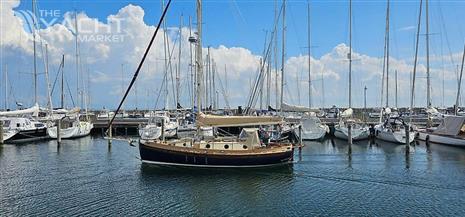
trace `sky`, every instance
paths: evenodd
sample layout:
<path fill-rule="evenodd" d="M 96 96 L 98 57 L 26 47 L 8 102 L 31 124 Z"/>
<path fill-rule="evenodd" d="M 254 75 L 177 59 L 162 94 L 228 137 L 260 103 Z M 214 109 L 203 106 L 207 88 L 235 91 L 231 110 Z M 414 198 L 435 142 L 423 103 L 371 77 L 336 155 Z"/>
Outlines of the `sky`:
<path fill-rule="evenodd" d="M 47 105 L 47 77 L 45 73 L 45 43 L 48 48 L 49 82 L 53 87 L 63 54 L 65 58 L 64 70 L 66 83 L 66 106 L 82 105 L 83 99 L 77 93 L 78 82 L 81 92 L 87 92 L 90 108 L 116 108 L 134 73 L 162 12 L 162 1 L 126 1 L 112 0 L 96 1 L 86 0 L 74 1 L 38 0 L 36 12 L 38 22 L 37 57 L 39 104 Z M 261 1 L 218 0 L 203 2 L 203 55 L 207 54 L 208 46 L 217 68 L 217 88 L 220 108 L 226 106 L 226 101 L 233 107 L 246 104 L 253 81 L 257 74 L 266 39 L 269 40 L 275 24 L 274 18 L 275 4 L 280 11 L 282 1 L 265 0 Z M 312 107 L 348 106 L 349 6 L 349 1 L 310 1 L 310 27 Z M 195 1 L 173 1 L 166 16 L 166 35 L 164 30 L 157 37 L 135 86 L 125 104 L 126 109 L 149 109 L 174 106 L 174 86 L 169 72 L 168 95 L 160 91 L 165 73 L 165 44 L 173 51 L 171 71 L 175 73 L 180 59 L 180 84 L 179 92 L 181 104 L 187 107 L 191 106 L 189 82 L 190 72 L 189 16 L 194 32 L 196 27 Z M 31 1 L 1 0 L 0 5 L 0 69 L 2 78 L 0 84 L 0 109 L 5 107 L 5 80 L 8 84 L 7 106 L 13 109 L 17 101 L 28 106 L 34 104 L 33 71 L 33 50 L 31 28 Z M 384 43 L 386 24 L 386 1 L 353 1 L 352 6 L 352 79 L 353 107 L 364 107 L 364 87 L 367 87 L 367 107 L 380 107 L 381 101 Z M 457 87 L 457 65 L 460 65 L 465 39 L 465 1 L 429 1 L 429 37 L 432 102 L 435 107 L 452 106 L 455 102 Z M 411 72 L 413 68 L 416 35 L 420 1 L 390 1 L 390 35 L 389 106 L 395 106 L 395 90 L 397 85 L 398 107 L 409 106 L 410 100 Z M 286 1 L 286 18 L 284 81 L 284 103 L 308 106 L 308 1 Z M 426 106 L 426 32 L 425 3 L 422 16 L 419 46 L 419 59 L 415 87 L 415 106 Z M 78 65 L 79 79 L 76 72 L 74 10 L 77 14 L 80 60 Z M 282 27 L 282 17 L 279 18 L 277 39 L 278 51 L 277 57 L 278 69 L 281 69 Z M 276 108 L 274 54 L 273 56 L 272 78 L 270 102 Z M 52 98 L 53 106 L 59 105 L 59 82 L 55 83 Z M 182 20 L 182 24 L 181 39 L 178 34 Z M 181 42 L 181 56 L 177 51 Z M 262 104 L 266 108 L 266 95 Z M 397 83 L 394 77 L 397 70 Z"/>

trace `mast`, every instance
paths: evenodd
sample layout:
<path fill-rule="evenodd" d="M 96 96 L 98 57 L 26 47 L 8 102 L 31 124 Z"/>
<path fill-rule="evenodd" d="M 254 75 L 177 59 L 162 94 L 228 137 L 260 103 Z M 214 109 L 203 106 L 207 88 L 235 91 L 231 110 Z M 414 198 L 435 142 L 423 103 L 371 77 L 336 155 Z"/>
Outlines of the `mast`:
<path fill-rule="evenodd" d="M 278 109 L 278 103 L 279 105 L 278 99 L 279 101 L 278 94 L 278 66 L 277 49 L 277 45 L 278 41 L 277 36 L 277 30 L 275 27 L 274 34 L 275 34 L 274 39 L 274 62 L 275 68 L 274 66 L 275 74 L 275 99 L 276 103 L 275 105 L 275 109 Z M 277 7 L 277 0 L 275 0 L 274 3 L 275 9 L 274 13 L 275 17 L 275 25 L 276 27 L 278 22 Z"/>
<path fill-rule="evenodd" d="M 33 17 L 32 22 L 33 20 L 33 26 L 32 30 L 33 38 L 33 67 L 34 87 L 34 104 L 37 104 L 38 102 L 38 96 L 37 77 L 37 60 L 36 55 L 37 57 L 36 44 L 36 34 L 35 29 L 37 24 L 36 23 L 36 4 L 35 0 L 32 0 L 32 5 Z"/>
<path fill-rule="evenodd" d="M 307 2 L 308 16 L 308 95 L 309 93 L 308 104 L 309 108 L 313 107 L 312 106 L 312 97 L 311 78 L 311 33 L 310 13 L 310 1 Z"/>
<path fill-rule="evenodd" d="M 63 110 L 64 106 L 64 58 L 65 58 L 63 53 L 62 57 L 61 70 L 61 107 Z"/>
<path fill-rule="evenodd" d="M 417 30 L 416 37 L 415 58 L 414 56 L 414 66 L 412 74 L 411 97 L 410 108 L 411 112 L 413 112 L 414 102 L 414 98 L 415 82 L 416 72 L 418 56 L 419 39 L 421 24 L 422 5 L 423 0 L 420 0 L 420 6 L 419 13 Z"/>
<path fill-rule="evenodd" d="M 190 75 L 191 81 L 188 83 L 191 85 L 187 85 L 190 87 L 191 93 L 191 104 L 192 108 L 194 108 L 195 102 L 195 96 L 194 98 L 195 90 L 194 80 L 193 65 L 193 54 L 192 43 L 189 44 L 190 54 L 190 65 L 189 67 L 190 71 Z M 189 37 L 191 40 L 192 36 L 192 19 L 190 15 L 189 17 Z"/>
<path fill-rule="evenodd" d="M 49 110 L 50 117 L 50 119 L 53 112 L 53 108 L 51 96 L 51 92 L 49 76 L 49 72 L 48 57 L 48 46 L 49 45 L 45 44 L 45 73 L 47 85 L 47 96 L 50 112 Z"/>
<path fill-rule="evenodd" d="M 426 53 L 427 71 L 427 108 L 430 108 L 431 106 L 431 94 L 430 71 L 429 48 L 429 23 L 428 0 L 426 0 L 426 12 L 425 10 L 426 16 Z"/>
<path fill-rule="evenodd" d="M 398 85 L 397 70 L 395 70 L 395 105 L 397 109 L 398 107 Z"/>
<path fill-rule="evenodd" d="M 5 111 L 9 110 L 8 109 L 8 66 L 6 63 L 5 68 L 4 74 L 5 80 L 4 79 L 5 85 L 5 99 L 4 97 L 5 103 Z"/>
<path fill-rule="evenodd" d="M 286 23 L 285 18 L 286 4 L 286 0 L 283 0 L 283 11 L 282 30 L 282 54 L 281 73 L 281 81 L 280 100 L 280 111 L 282 111 L 283 100 L 284 80 L 285 59 L 285 43 Z"/>
<path fill-rule="evenodd" d="M 390 29 L 389 24 L 390 18 L 390 1 L 388 0 L 387 3 L 386 22 L 386 108 L 390 107 L 389 106 L 389 54 L 390 48 L 389 44 L 390 38 L 389 40 L 390 34 Z"/>
<path fill-rule="evenodd" d="M 352 0 L 350 0 L 349 5 L 349 53 L 348 57 L 349 61 L 349 108 L 353 107 L 352 106 L 352 88 L 351 84 L 352 76 Z"/>
<path fill-rule="evenodd" d="M 202 106 L 201 95 L 201 82 L 203 78 L 202 69 L 203 62 L 202 61 L 202 44 L 201 40 L 202 36 L 202 0 L 197 0 L 197 32 L 198 36 L 196 46 L 197 44 L 196 51 L 197 80 L 197 109 L 199 114 L 201 111 Z"/>
<path fill-rule="evenodd" d="M 462 61 L 459 80 L 458 87 L 458 89 L 456 99 L 455 108 L 454 112 L 455 110 L 455 115 L 457 115 L 458 111 L 459 103 L 459 99 L 461 90 L 461 86 L 462 80 L 463 72 L 465 57 L 465 44 L 464 47 L 462 58 Z"/>
<path fill-rule="evenodd" d="M 164 78 L 163 82 L 165 86 L 164 87 L 165 98 L 164 99 L 164 104 L 163 108 L 164 110 L 167 109 L 168 105 L 168 98 L 169 100 L 168 91 L 168 60 L 169 54 L 166 52 L 169 52 L 169 49 L 167 47 L 167 43 L 168 43 L 167 39 L 166 23 L 166 19 L 162 22 L 163 28 L 164 48 L 164 67 L 165 71 Z M 162 12 L 165 8 L 164 1 L 161 2 L 162 10 Z"/>
<path fill-rule="evenodd" d="M 181 57 L 182 39 L 182 25 L 183 15 L 181 13 L 180 21 L 179 34 L 179 38 L 178 57 L 178 69 L 176 75 L 176 109 L 180 102 L 179 98 L 180 88 L 180 82 L 181 64 Z"/>
<path fill-rule="evenodd" d="M 79 65 L 80 64 L 79 59 L 79 53 L 78 34 L 78 28 L 77 17 L 77 13 L 75 9 L 75 54 L 76 72 L 76 77 L 77 75 L 76 82 L 76 89 L 77 105 L 80 105 L 80 86 L 79 82 L 80 78 Z"/>

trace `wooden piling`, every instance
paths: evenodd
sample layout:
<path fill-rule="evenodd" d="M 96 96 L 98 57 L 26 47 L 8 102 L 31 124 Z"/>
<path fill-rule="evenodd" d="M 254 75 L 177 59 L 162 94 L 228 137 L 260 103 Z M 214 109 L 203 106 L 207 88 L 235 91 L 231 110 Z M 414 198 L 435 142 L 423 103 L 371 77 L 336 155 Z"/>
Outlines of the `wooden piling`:
<path fill-rule="evenodd" d="M 109 129 L 109 134 L 108 145 L 110 146 L 112 142 L 112 133 L 113 129 L 112 131 L 112 125 L 110 125 L 108 131 Z"/>
<path fill-rule="evenodd" d="M 352 140 L 352 124 L 349 123 L 348 126 L 348 144 L 351 145 L 352 145 L 353 141 Z"/>
<path fill-rule="evenodd" d="M 409 134 L 410 127 L 409 125 L 405 125 L 405 134 L 406 142 L 405 140 L 406 150 L 406 154 L 409 154 L 410 149 L 410 145 Z"/>
<path fill-rule="evenodd" d="M 0 144 L 3 144 L 4 143 L 3 132 L 3 121 L 0 121 Z"/>
<path fill-rule="evenodd" d="M 303 144 L 303 143 L 302 140 L 303 142 L 302 135 L 302 127 L 303 126 L 299 125 L 299 151 L 301 151 Z"/>
<path fill-rule="evenodd" d="M 58 120 L 57 129 L 57 144 L 60 145 L 61 143 L 62 138 L 61 137 L 61 119 Z"/>
<path fill-rule="evenodd" d="M 165 122 L 163 118 L 162 120 L 161 129 L 161 133 L 162 141 L 165 142 L 165 135 L 164 131 L 165 125 L 164 127 L 165 123 L 163 122 Z"/>

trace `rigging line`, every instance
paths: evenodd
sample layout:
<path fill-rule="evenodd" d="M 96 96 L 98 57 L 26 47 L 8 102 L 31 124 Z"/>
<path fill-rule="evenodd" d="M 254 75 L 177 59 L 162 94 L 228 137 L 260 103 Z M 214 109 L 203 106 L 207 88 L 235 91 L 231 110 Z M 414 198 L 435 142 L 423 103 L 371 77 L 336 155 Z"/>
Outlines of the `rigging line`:
<path fill-rule="evenodd" d="M 158 102 L 162 92 L 164 92 L 164 88 L 166 84 L 165 85 L 165 80 L 167 76 L 167 71 L 165 71 L 164 74 L 164 76 L 162 80 L 162 83 L 158 92 L 157 97 L 155 103 L 155 108 L 154 106 L 155 111 L 158 105 Z M 166 95 L 165 97 L 167 97 Z"/>
<path fill-rule="evenodd" d="M 76 107 L 76 105 L 73 98 L 70 87 L 67 80 L 65 78 L 66 85 L 71 99 L 73 107 Z"/>
<path fill-rule="evenodd" d="M 107 132 L 108 130 L 112 124 L 115 118 L 122 106 L 131 89 L 133 85 L 136 80 L 139 73 L 151 47 L 163 21 L 169 7 L 171 3 L 171 0 L 169 0 L 158 23 L 157 27 L 153 35 L 145 52 L 140 63 L 139 64 L 130 84 L 129 84 L 128 88 L 121 101 L 111 120 L 110 121 L 107 126 Z"/>
<path fill-rule="evenodd" d="M 51 96 L 53 96 L 55 86 L 58 79 L 58 77 L 60 74 L 61 69 L 63 66 L 63 62 L 62 60 L 58 68 L 54 82 L 52 88 L 51 92 Z"/>

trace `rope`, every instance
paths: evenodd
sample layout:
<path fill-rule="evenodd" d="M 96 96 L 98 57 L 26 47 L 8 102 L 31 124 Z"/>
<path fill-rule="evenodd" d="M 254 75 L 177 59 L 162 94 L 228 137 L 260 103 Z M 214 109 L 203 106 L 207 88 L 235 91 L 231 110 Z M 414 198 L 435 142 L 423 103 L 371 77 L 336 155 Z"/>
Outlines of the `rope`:
<path fill-rule="evenodd" d="M 116 111 L 107 126 L 107 132 L 109 131 L 108 130 L 112 124 L 116 116 L 120 110 L 133 85 L 134 84 L 146 58 L 150 49 L 159 30 L 163 20 L 171 3 L 171 0 L 169 0 L 158 23 L 157 27 L 144 54 L 140 63 L 132 79 L 130 84 L 123 97 Z"/>

